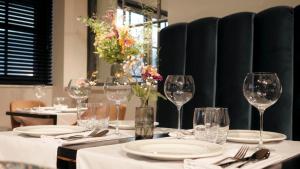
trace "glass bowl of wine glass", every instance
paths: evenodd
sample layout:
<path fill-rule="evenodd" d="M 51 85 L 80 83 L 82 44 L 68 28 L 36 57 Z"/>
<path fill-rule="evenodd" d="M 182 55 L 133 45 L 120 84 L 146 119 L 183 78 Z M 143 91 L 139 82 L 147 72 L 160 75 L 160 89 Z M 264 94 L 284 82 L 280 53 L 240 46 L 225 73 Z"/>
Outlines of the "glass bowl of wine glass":
<path fill-rule="evenodd" d="M 195 87 L 193 77 L 190 75 L 168 75 L 165 81 L 164 86 L 164 92 L 167 98 L 177 107 L 178 113 L 178 130 L 182 129 L 181 128 L 181 120 L 182 122 L 181 115 L 181 109 L 183 105 L 187 102 L 192 99 L 193 96 L 195 91 Z"/>
<path fill-rule="evenodd" d="M 257 149 L 261 149 L 264 147 L 263 144 L 263 139 L 262 135 L 263 129 L 263 115 L 266 109 L 276 103 L 280 96 L 282 92 L 282 87 L 279 79 L 276 73 L 266 72 L 254 72 L 252 73 L 248 73 L 246 77 L 245 78 L 243 85 L 243 93 L 245 97 L 250 104 L 258 109 L 260 116 L 260 126 L 259 143 L 257 147 Z"/>

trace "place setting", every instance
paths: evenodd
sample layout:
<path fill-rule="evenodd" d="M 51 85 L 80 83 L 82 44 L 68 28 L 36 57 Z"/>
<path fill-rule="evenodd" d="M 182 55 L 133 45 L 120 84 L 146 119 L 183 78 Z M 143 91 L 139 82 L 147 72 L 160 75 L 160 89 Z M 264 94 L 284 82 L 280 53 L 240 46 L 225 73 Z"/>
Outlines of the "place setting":
<path fill-rule="evenodd" d="M 207 107 L 195 108 L 193 120 L 193 129 L 187 130 L 180 129 L 181 121 L 180 110 L 182 105 L 192 98 L 194 91 L 193 87 L 184 91 L 184 87 L 175 88 L 176 84 L 185 85 L 185 80 L 180 83 L 176 82 L 172 87 L 173 91 L 169 91 L 168 86 L 170 86 L 167 78 L 165 85 L 165 93 L 168 99 L 174 102 L 177 107 L 179 112 L 178 125 L 178 129 L 169 133 L 170 138 L 165 138 L 153 140 L 140 140 L 124 144 L 121 149 L 127 153 L 152 159 L 168 161 L 184 160 L 184 169 L 196 169 L 203 166 L 210 168 L 250 168 L 256 165 L 262 167 L 267 166 L 283 159 L 273 148 L 263 145 L 263 143 L 275 143 L 287 139 L 286 135 L 274 132 L 262 131 L 262 125 L 260 131 L 252 130 L 237 130 L 229 129 L 230 125 L 229 112 L 228 108 L 216 107 Z M 249 103 L 260 109 L 262 115 L 265 109 L 275 103 L 278 99 L 282 89 L 279 81 L 275 74 L 269 73 L 249 73 L 245 79 L 243 91 L 245 96 Z M 188 82 L 194 82 L 191 78 Z M 242 143 L 248 145 L 240 145 Z M 172 76 L 167 77 L 174 78 Z"/>

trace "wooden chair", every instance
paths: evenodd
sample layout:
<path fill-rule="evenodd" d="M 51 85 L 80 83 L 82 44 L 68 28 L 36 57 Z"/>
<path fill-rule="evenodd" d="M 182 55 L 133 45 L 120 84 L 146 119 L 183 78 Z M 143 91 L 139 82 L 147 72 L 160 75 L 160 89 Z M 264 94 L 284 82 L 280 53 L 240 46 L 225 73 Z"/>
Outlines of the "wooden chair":
<path fill-rule="evenodd" d="M 114 105 L 110 105 L 109 118 L 111 120 L 116 120 L 116 106 Z M 126 106 L 124 105 L 120 105 L 119 120 L 124 120 L 125 118 L 126 110 Z"/>
<path fill-rule="evenodd" d="M 40 125 L 49 125 L 54 124 L 53 120 L 51 119 L 32 118 L 30 117 L 12 116 L 11 117 L 11 122 L 12 128 L 18 127 L 21 126 Z M 10 110 L 11 112 L 15 112 L 17 109 L 24 108 L 29 108 L 41 106 L 42 107 L 46 105 L 43 102 L 35 100 L 18 100 L 16 101 L 12 101 L 10 104 Z"/>

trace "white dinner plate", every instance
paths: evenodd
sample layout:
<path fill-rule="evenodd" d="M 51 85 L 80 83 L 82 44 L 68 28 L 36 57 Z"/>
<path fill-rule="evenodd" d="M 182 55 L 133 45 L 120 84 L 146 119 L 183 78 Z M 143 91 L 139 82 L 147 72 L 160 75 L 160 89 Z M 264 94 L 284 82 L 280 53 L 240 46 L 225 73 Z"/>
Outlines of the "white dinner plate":
<path fill-rule="evenodd" d="M 222 154 L 223 150 L 222 146 L 217 144 L 206 142 L 195 140 L 172 139 L 151 139 L 149 140 L 141 140 L 137 141 L 129 142 L 123 145 L 122 148 L 127 153 L 159 160 L 181 160 L 191 158 L 197 158 L 215 156 Z"/>
<path fill-rule="evenodd" d="M 255 130 L 229 130 L 227 138 L 227 141 L 245 143 L 258 143 L 259 141 L 259 131 Z M 263 131 L 263 142 L 269 142 L 285 140 L 287 138 L 286 135 L 280 133 L 265 131 Z"/>
<path fill-rule="evenodd" d="M 130 130 L 130 129 L 134 129 L 135 127 L 135 121 L 131 120 L 119 120 L 119 129 Z M 116 126 L 116 122 L 118 121 L 109 121 L 109 125 L 110 127 L 114 127 L 115 128 Z M 159 123 L 158 122 L 154 122 L 154 126 L 157 126 Z"/>
<path fill-rule="evenodd" d="M 14 130 L 13 131 L 17 133 L 24 134 L 36 137 L 40 137 L 42 135 L 56 135 L 73 133 L 77 132 L 81 132 L 86 131 L 86 129 L 82 127 L 78 126 L 60 125 L 36 125 L 34 126 L 27 126 L 14 128 Z"/>

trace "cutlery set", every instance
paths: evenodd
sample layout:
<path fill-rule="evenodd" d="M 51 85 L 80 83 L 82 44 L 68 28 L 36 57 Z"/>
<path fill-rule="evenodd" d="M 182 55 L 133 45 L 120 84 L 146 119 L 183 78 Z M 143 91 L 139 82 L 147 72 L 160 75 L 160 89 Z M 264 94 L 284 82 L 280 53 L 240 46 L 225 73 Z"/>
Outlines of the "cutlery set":
<path fill-rule="evenodd" d="M 248 146 L 242 146 L 235 155 L 234 157 L 228 157 L 214 163 L 214 164 L 219 166 L 223 168 L 225 168 L 233 164 L 241 162 L 243 164 L 238 165 L 237 168 L 241 168 L 245 165 L 250 162 L 255 162 L 266 159 L 270 156 L 270 150 L 268 149 L 261 149 L 255 152 L 250 156 L 246 157 L 245 156 L 249 148 Z M 234 159 L 234 161 L 233 161 L 222 163 L 224 161 L 228 159 Z"/>
<path fill-rule="evenodd" d="M 54 138 L 59 139 L 71 141 L 83 138 L 94 137 L 100 137 L 106 135 L 109 131 L 108 129 L 102 130 L 98 129 L 94 129 L 90 131 L 85 133 L 81 133 L 73 135 L 67 134 L 69 135 L 59 135 L 54 137 Z"/>

